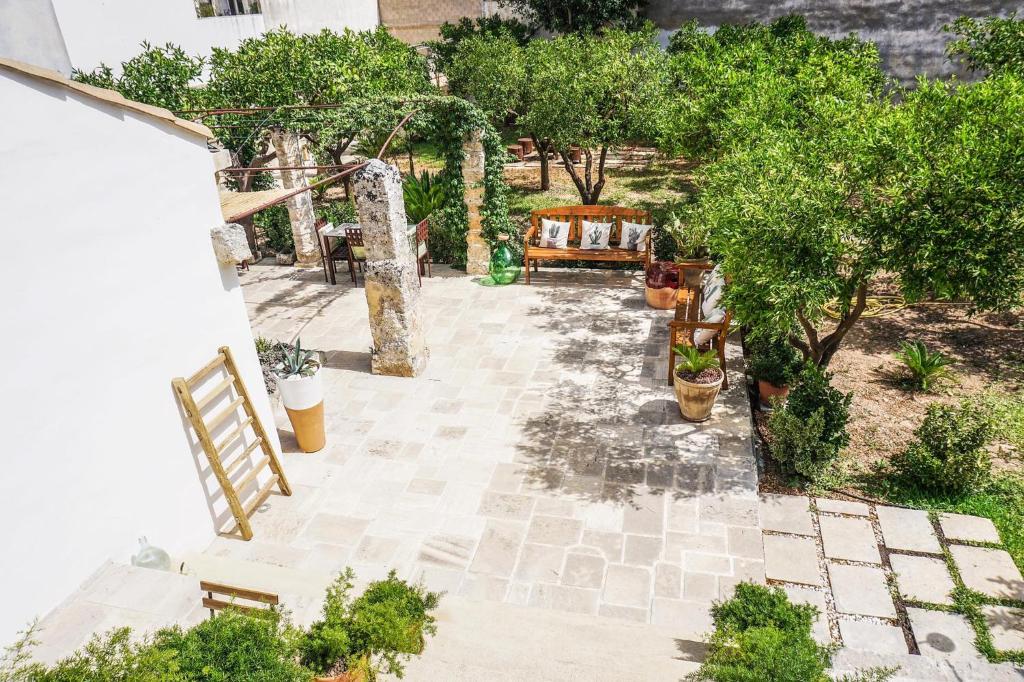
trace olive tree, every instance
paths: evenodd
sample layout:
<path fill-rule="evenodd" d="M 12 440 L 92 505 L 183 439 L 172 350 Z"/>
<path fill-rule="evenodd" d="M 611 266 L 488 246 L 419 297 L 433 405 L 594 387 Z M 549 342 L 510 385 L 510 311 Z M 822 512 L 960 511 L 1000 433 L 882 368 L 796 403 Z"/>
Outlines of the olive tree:
<path fill-rule="evenodd" d="M 992 17 L 980 19 L 969 17 L 960 17 L 950 25 L 944 26 L 944 31 L 958 35 L 947 46 L 947 52 L 951 58 L 961 61 L 969 70 L 995 72 L 1007 70 L 1024 75 L 1024 19 L 1018 19 L 1016 13 L 1004 18 Z"/>
<path fill-rule="evenodd" d="M 500 4 L 511 9 L 532 23 L 555 33 L 590 32 L 609 27 L 632 27 L 638 22 L 636 12 L 647 4 L 646 0 L 500 0 Z"/>
<path fill-rule="evenodd" d="M 607 155 L 611 147 L 632 142 L 644 142 L 657 138 L 659 110 L 665 95 L 664 56 L 654 38 L 653 27 L 636 33 L 612 29 L 601 36 L 569 34 L 550 40 L 533 40 L 526 49 L 527 78 L 524 99 L 525 114 L 519 120 L 520 125 L 538 139 L 550 141 L 577 188 L 583 204 L 597 204 L 604 186 Z M 584 167 L 581 175 L 571 160 L 570 149 L 574 145 L 582 147 Z"/>
<path fill-rule="evenodd" d="M 103 63 L 91 72 L 74 71 L 72 76 L 74 80 L 99 87 L 116 90 L 129 99 L 177 111 L 189 108 L 199 101 L 199 94 L 191 85 L 202 73 L 204 62 L 202 58 L 189 56 L 183 49 L 170 43 L 162 47 L 155 47 L 143 41 L 140 54 L 122 63 L 120 74 L 116 75 L 111 67 Z"/>

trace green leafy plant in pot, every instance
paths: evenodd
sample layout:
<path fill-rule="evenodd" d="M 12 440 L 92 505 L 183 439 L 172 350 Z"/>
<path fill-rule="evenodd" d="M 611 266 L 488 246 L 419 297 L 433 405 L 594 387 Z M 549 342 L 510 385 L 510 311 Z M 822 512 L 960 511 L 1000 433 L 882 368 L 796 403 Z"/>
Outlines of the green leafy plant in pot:
<path fill-rule="evenodd" d="M 302 349 L 300 338 L 293 349 L 285 349 L 282 359 L 275 369 L 278 388 L 300 449 L 305 452 L 316 452 L 323 448 L 326 441 L 324 425 L 324 393 L 320 373 L 321 365 L 313 351 Z"/>
<path fill-rule="evenodd" d="M 700 286 L 705 269 L 701 267 L 693 267 L 706 265 L 709 261 L 709 251 L 706 245 L 706 235 L 698 228 L 684 221 L 677 212 L 673 211 L 668 214 L 663 228 L 676 244 L 676 251 L 675 262 L 684 284 L 689 288 L 696 288 Z"/>
<path fill-rule="evenodd" d="M 676 366 L 673 381 L 673 385 L 682 416 L 689 421 L 700 422 L 708 419 L 724 379 L 724 374 L 719 365 L 719 361 L 714 351 L 701 351 L 695 347 L 679 344 L 673 351 L 683 359 Z"/>
<path fill-rule="evenodd" d="M 761 405 L 766 407 L 771 406 L 773 400 L 784 401 L 789 393 L 789 385 L 802 368 L 802 359 L 797 350 L 784 340 L 770 339 L 762 339 L 752 343 L 748 365 L 748 369 L 752 377 L 757 381 Z"/>

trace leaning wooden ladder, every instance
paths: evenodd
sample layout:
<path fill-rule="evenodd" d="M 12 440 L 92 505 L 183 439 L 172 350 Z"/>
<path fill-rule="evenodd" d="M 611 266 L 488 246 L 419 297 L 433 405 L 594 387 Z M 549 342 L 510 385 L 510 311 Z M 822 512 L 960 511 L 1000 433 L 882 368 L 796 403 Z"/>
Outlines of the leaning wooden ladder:
<path fill-rule="evenodd" d="M 253 406 L 248 392 L 240 376 L 230 350 L 227 346 L 222 346 L 216 357 L 189 378 L 174 378 L 172 384 L 205 452 L 211 467 L 223 491 L 243 538 L 249 541 L 253 536 L 249 516 L 263 503 L 276 484 L 283 495 L 291 495 L 291 489 L 262 424 Z M 234 415 L 241 406 L 246 416 L 218 445 L 213 442 L 212 433 Z M 238 494 L 257 481 L 260 471 L 269 466 L 272 476 L 244 506 Z M 230 464 L 225 465 L 222 456 L 243 436 L 248 428 L 252 429 L 255 437 Z M 222 366 L 228 374 L 198 401 L 192 391 Z M 207 421 L 202 412 L 232 387 L 237 395 L 224 409 Z M 234 484 L 231 479 L 249 459 L 258 446 L 265 456 Z"/>

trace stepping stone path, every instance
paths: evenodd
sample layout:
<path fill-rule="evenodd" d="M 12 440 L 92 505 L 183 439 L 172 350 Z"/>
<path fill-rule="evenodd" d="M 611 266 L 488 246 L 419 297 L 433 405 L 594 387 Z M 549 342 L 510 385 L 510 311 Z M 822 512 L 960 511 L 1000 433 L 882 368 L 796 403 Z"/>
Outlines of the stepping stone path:
<path fill-rule="evenodd" d="M 1024 602 L 1024 579 L 1008 553 L 1001 546 L 999 534 L 989 519 L 957 514 L 939 514 L 936 523 L 925 511 L 825 498 L 764 494 L 760 500 L 766 580 L 785 589 L 793 602 L 814 604 L 821 613 L 812 633 L 819 642 L 843 645 L 853 651 L 899 656 L 916 654 L 957 666 L 987 665 L 975 645 L 976 633 L 966 616 L 951 611 L 957 580 L 950 572 L 946 556 L 947 551 L 964 586 L 984 596 L 981 608 L 994 647 L 1000 651 L 1024 651 L 1024 609 L 1014 602 Z"/>

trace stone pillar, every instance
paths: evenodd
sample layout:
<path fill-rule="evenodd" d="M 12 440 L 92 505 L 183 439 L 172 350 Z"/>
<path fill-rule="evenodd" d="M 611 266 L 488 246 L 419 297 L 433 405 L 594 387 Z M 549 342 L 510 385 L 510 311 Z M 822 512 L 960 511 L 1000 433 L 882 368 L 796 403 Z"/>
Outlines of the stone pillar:
<path fill-rule="evenodd" d="M 311 193 L 306 191 L 287 199 L 286 203 L 289 214 L 297 262 L 295 266 L 313 268 L 322 266 L 315 227 L 315 217 Z M 278 164 L 282 167 L 294 167 L 304 165 L 298 134 L 274 128 L 271 132 L 271 140 L 276 153 Z M 279 171 L 283 187 L 287 189 L 295 189 L 308 186 L 304 170 L 290 171 Z"/>
<path fill-rule="evenodd" d="M 397 168 L 373 158 L 367 166 L 355 174 L 354 183 L 356 203 L 366 251 L 365 293 L 369 309 L 369 320 L 373 341 L 370 370 L 375 374 L 416 377 L 425 367 L 428 356 L 422 318 L 420 289 L 414 252 L 409 240 L 401 177 Z"/>
<path fill-rule="evenodd" d="M 468 214 L 467 255 L 467 273 L 473 275 L 488 275 L 490 253 L 488 244 L 482 236 L 482 224 L 481 211 L 484 195 L 484 174 L 485 156 L 482 141 L 482 131 L 477 129 L 467 136 L 463 146 L 464 154 L 462 172 L 465 189 L 465 202 Z"/>

